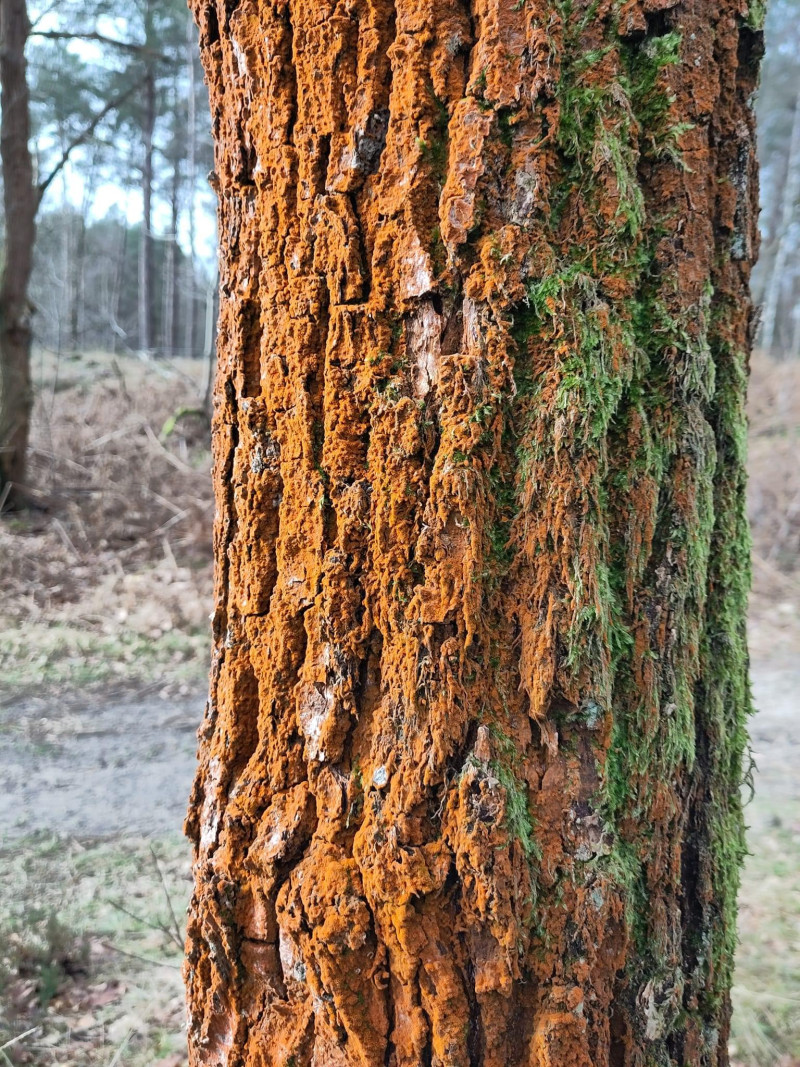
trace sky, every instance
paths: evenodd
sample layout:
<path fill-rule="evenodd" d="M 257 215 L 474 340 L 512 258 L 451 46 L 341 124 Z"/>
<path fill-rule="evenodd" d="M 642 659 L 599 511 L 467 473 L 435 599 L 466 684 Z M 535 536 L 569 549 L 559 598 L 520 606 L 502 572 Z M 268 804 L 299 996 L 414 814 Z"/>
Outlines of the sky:
<path fill-rule="evenodd" d="M 216 271 L 217 253 L 216 198 L 204 176 L 200 174 L 194 195 L 195 231 L 195 258 L 211 276 Z M 108 179 L 96 185 L 88 215 L 91 220 L 99 220 L 110 214 L 120 214 L 132 225 L 139 224 L 142 216 L 142 196 L 140 188 L 127 181 Z M 86 181 L 76 152 L 76 165 L 69 162 L 46 196 L 42 210 L 52 209 L 62 201 L 80 211 L 85 208 Z M 33 28 L 42 31 L 64 29 L 64 22 L 57 4 L 30 4 L 30 15 Z M 68 50 L 87 62 L 100 66 L 107 64 L 107 56 L 102 46 L 92 41 L 76 39 L 67 43 Z M 98 32 L 119 40 L 130 39 L 133 35 L 125 19 L 99 16 L 91 27 Z M 169 238 L 171 229 L 171 209 L 164 199 L 156 195 L 153 201 L 153 228 L 155 237 Z M 188 252 L 190 240 L 188 212 L 183 210 L 177 238 L 184 252 Z M 45 159 L 54 145 L 43 136 L 34 148 Z"/>

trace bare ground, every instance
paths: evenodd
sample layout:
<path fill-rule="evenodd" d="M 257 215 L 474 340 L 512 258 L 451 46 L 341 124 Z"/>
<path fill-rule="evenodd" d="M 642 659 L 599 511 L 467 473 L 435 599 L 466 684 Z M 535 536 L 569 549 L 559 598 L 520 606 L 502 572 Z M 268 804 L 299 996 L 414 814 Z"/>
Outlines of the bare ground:
<path fill-rule="evenodd" d="M 196 730 L 201 717 L 204 697 L 201 690 L 179 698 L 159 694 L 151 689 L 86 696 L 79 693 L 31 697 L 0 709 L 0 761 L 4 768 L 5 789 L 0 796 L 0 819 L 6 842 L 43 831 L 69 837 L 88 838 L 117 835 L 156 835 L 179 832 L 194 771 Z"/>

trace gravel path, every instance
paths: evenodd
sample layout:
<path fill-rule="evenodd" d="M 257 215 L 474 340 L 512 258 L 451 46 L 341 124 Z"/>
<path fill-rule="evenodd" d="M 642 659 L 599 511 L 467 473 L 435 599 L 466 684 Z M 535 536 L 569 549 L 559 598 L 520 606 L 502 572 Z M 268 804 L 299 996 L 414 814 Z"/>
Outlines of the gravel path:
<path fill-rule="evenodd" d="M 154 834 L 180 830 L 195 767 L 196 731 L 201 719 L 205 697 L 201 691 L 177 698 L 127 692 L 101 698 L 70 693 L 57 699 L 34 697 L 0 707 L 0 759 L 4 768 L 4 787 L 0 793 L 0 822 L 5 840 L 23 837 L 35 831 L 46 830 L 78 837 L 110 836 L 123 833 Z"/>
<path fill-rule="evenodd" d="M 68 694 L 60 698 L 29 697 L 0 705 L 0 758 L 4 767 L 4 788 L 0 793 L 0 822 L 3 840 L 19 839 L 35 831 L 48 830 L 78 837 L 110 836 L 124 833 L 153 834 L 180 830 L 195 767 L 195 732 L 200 722 L 205 696 L 199 691 L 179 698 L 128 692 L 103 697 Z M 751 724 L 752 745 L 757 766 L 756 785 L 760 798 L 769 798 L 769 808 L 800 800 L 800 666 L 757 664 L 752 674 L 758 712 Z"/>

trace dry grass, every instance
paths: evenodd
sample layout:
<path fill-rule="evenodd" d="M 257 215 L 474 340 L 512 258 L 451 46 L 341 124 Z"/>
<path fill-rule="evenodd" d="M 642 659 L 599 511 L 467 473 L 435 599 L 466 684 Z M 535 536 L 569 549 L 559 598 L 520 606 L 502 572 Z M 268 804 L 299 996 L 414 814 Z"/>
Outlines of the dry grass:
<path fill-rule="evenodd" d="M 794 659 L 800 649 L 800 363 L 787 361 L 779 362 L 757 352 L 753 357 L 750 397 L 749 513 L 753 536 L 753 592 L 751 600 L 751 648 L 754 658 Z"/>
<path fill-rule="evenodd" d="M 138 677 L 154 667 L 169 676 L 172 662 L 183 663 L 206 643 L 211 567 L 211 512 L 209 430 L 203 415 L 179 412 L 201 408 L 206 369 L 200 361 L 150 362 L 98 354 L 72 359 L 41 353 L 36 357 L 38 384 L 29 479 L 47 503 L 48 511 L 4 520 L 0 527 L 0 578 L 5 596 L 0 628 L 0 669 L 6 688 L 71 683 Z M 204 654 L 198 659 L 200 678 L 208 658 Z"/>
<path fill-rule="evenodd" d="M 739 922 L 740 947 L 737 956 L 733 995 L 734 1008 L 731 1049 L 734 1063 L 747 1067 L 796 1067 L 800 1062 L 800 805 L 795 801 L 777 806 L 764 796 L 757 796 L 750 814 L 750 854 L 744 869 L 740 895 Z"/>
<path fill-rule="evenodd" d="M 750 425 L 750 476 L 749 509 L 753 533 L 757 585 L 770 581 L 770 575 L 796 574 L 789 584 L 800 591 L 800 479 L 800 363 L 792 361 L 778 362 L 758 352 L 753 358 L 749 407 Z M 784 576 L 782 587 L 787 587 Z"/>

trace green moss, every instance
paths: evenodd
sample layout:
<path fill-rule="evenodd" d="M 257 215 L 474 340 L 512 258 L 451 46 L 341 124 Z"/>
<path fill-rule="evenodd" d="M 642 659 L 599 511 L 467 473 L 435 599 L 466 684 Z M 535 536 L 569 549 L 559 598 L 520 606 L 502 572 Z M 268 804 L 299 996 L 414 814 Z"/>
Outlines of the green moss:
<path fill-rule="evenodd" d="M 493 761 L 491 765 L 492 770 L 502 786 L 505 796 L 505 824 L 510 836 L 519 841 L 528 862 L 541 859 L 541 854 L 534 835 L 534 828 L 528 805 L 528 790 L 526 785 L 518 779 L 512 770 L 501 761 Z"/>
<path fill-rule="evenodd" d="M 751 29 L 755 31 L 759 31 L 763 30 L 765 22 L 767 10 L 767 5 L 766 0 L 749 0 L 748 7 L 748 11 L 745 20 L 746 25 Z"/>
<path fill-rule="evenodd" d="M 513 144 L 513 127 L 511 123 L 511 119 L 515 112 L 509 108 L 502 107 L 497 109 L 496 113 L 498 130 L 501 143 L 510 149 Z"/>
<path fill-rule="evenodd" d="M 638 851 L 634 845 L 622 839 L 617 839 L 608 855 L 599 861 L 600 868 L 606 873 L 611 882 L 622 890 L 627 922 L 639 954 L 649 955 L 647 924 L 646 920 L 648 895 L 647 888 L 647 872 Z"/>
<path fill-rule="evenodd" d="M 690 309 L 661 272 L 656 249 L 669 226 L 647 211 L 638 175 L 642 157 L 682 164 L 680 141 L 689 127 L 676 122 L 666 72 L 680 60 L 682 42 L 678 32 L 582 52 L 580 23 L 569 2 L 558 5 L 566 21 L 559 86 L 560 122 L 555 134 L 562 171 L 550 197 L 555 208 L 544 221 L 555 268 L 533 279 L 513 318 L 517 391 L 509 420 L 516 432 L 503 438 L 503 454 L 513 454 L 518 475 L 511 496 L 504 496 L 489 536 L 492 555 L 505 567 L 512 525 L 522 500 L 531 500 L 534 516 L 565 486 L 552 478 L 555 456 L 576 475 L 570 485 L 570 513 L 580 525 L 580 546 L 565 584 L 559 667 L 596 718 L 612 713 L 611 745 L 598 761 L 603 783 L 596 800 L 615 841 L 610 856 L 597 858 L 597 869 L 623 892 L 641 975 L 669 983 L 675 976 L 661 954 L 657 921 L 648 908 L 647 875 L 653 847 L 648 830 L 659 782 L 687 783 L 698 761 L 714 795 L 714 813 L 704 843 L 720 908 L 703 923 L 710 933 L 702 964 L 708 989 L 697 979 L 698 1000 L 727 987 L 735 933 L 732 910 L 743 847 L 738 786 L 745 739 L 741 711 L 749 707 L 743 625 L 747 580 L 747 541 L 740 480 L 744 443 L 742 359 L 715 342 L 711 286 Z M 667 582 L 671 635 L 668 647 L 660 648 L 648 610 Z M 533 841 L 524 790 L 508 807 L 517 838 Z M 543 553 L 562 551 L 550 530 L 539 533 Z M 493 493 L 508 492 L 509 479 L 498 470 Z M 508 771 L 507 795 L 516 797 L 514 773 Z"/>
<path fill-rule="evenodd" d="M 431 239 L 430 253 L 435 275 L 438 277 L 445 269 L 447 264 L 447 254 L 445 246 L 441 236 L 440 228 L 437 226 L 432 230 Z"/>
<path fill-rule="evenodd" d="M 519 778 L 513 768 L 518 758 L 518 751 L 513 741 L 505 732 L 499 722 L 493 721 L 489 727 L 494 749 L 498 755 L 490 763 L 491 771 L 500 783 L 505 796 L 505 825 L 510 837 L 520 842 L 526 858 L 530 864 L 541 859 L 541 852 L 535 837 L 534 824 L 529 805 L 529 790 L 527 784 Z"/>
<path fill-rule="evenodd" d="M 449 114 L 445 103 L 435 94 L 432 85 L 428 85 L 428 93 L 434 107 L 433 125 L 427 139 L 418 138 L 417 143 L 423 160 L 432 172 L 441 188 L 444 184 L 447 173 L 447 169 L 449 146 Z"/>
<path fill-rule="evenodd" d="M 746 854 L 741 794 L 742 770 L 748 743 L 747 719 L 752 712 L 745 623 L 751 574 L 749 529 L 746 514 L 746 416 L 744 405 L 746 382 L 746 355 L 731 341 L 737 309 L 722 303 L 716 310 L 712 325 L 711 346 L 717 368 L 717 387 L 710 415 L 717 449 L 714 485 L 714 518 L 706 616 L 700 654 L 701 672 L 697 698 L 697 717 L 706 739 L 706 772 L 714 803 L 709 806 L 708 851 L 716 910 L 710 917 L 711 932 L 706 975 L 709 996 L 728 988 L 731 979 L 736 937 L 736 902 L 741 864 Z"/>
<path fill-rule="evenodd" d="M 484 68 L 475 80 L 472 86 L 471 95 L 479 101 L 479 104 L 487 109 L 492 106 L 485 98 L 487 86 L 487 70 Z"/>

